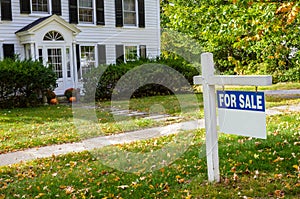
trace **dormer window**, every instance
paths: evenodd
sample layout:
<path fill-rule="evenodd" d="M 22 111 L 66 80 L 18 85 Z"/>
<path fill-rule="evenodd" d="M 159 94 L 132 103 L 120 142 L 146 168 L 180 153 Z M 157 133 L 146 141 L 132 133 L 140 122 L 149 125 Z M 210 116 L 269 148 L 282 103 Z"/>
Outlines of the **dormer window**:
<path fill-rule="evenodd" d="M 63 37 L 59 32 L 55 31 L 51 31 L 47 33 L 46 34 L 43 39 L 45 41 L 64 41 L 64 38 Z"/>

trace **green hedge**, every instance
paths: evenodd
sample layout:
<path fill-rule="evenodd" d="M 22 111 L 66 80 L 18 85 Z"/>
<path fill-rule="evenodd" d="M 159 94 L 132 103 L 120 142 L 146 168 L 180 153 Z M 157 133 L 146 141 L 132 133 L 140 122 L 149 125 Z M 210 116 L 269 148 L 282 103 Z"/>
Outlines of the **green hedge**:
<path fill-rule="evenodd" d="M 126 73 L 130 72 L 134 75 L 134 79 L 129 79 L 123 78 L 121 82 L 127 84 L 122 86 L 123 90 L 117 92 L 124 93 L 131 92 L 133 97 L 171 94 L 175 91 L 178 92 L 178 89 L 182 89 L 182 92 L 189 88 L 179 88 L 182 81 L 171 78 L 177 75 L 170 68 L 174 69 L 181 74 L 190 85 L 193 85 L 193 76 L 197 75 L 199 74 L 198 70 L 182 58 L 178 57 L 171 57 L 169 58 L 158 58 L 154 60 L 143 59 L 116 65 L 100 66 L 91 70 L 91 71 L 84 76 L 84 86 L 85 98 L 90 100 L 95 98 L 96 100 L 107 99 L 111 99 L 112 95 L 117 90 L 114 90 L 118 82 Z M 141 87 L 135 88 L 132 82 L 158 81 L 159 80 L 164 80 L 163 84 L 155 83 L 142 85 Z M 157 70 L 152 70 L 150 69 L 156 65 Z M 139 70 L 140 66 L 144 66 L 143 70 Z M 164 86 L 165 83 L 169 86 Z M 166 66 L 164 68 L 159 66 Z"/>
<path fill-rule="evenodd" d="M 41 103 L 41 93 L 49 89 L 53 89 L 56 85 L 56 76 L 52 69 L 44 66 L 39 61 L 25 60 L 24 61 L 11 59 L 5 59 L 0 62 L 0 108 L 22 107 L 35 106 Z"/>

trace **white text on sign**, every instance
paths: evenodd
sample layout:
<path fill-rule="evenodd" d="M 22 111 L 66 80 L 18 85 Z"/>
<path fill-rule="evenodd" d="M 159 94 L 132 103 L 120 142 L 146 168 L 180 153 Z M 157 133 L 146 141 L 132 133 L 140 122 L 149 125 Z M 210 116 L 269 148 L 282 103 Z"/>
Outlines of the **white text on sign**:
<path fill-rule="evenodd" d="M 264 93 L 262 92 L 253 92 L 233 91 L 217 91 L 218 108 L 233 109 L 245 110 L 256 111 L 260 111 L 264 112 L 265 111 L 264 98 Z"/>

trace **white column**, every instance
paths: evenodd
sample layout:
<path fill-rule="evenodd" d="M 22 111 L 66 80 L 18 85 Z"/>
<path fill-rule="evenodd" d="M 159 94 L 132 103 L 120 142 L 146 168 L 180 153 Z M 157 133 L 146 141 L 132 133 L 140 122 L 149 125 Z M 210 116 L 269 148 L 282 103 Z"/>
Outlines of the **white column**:
<path fill-rule="evenodd" d="M 201 56 L 202 73 L 203 83 L 203 87 L 204 109 L 205 118 L 206 138 L 206 153 L 207 157 L 208 177 L 209 183 L 214 181 L 219 182 L 220 180 L 219 164 L 218 149 L 218 140 L 217 127 L 216 106 L 215 85 L 209 85 L 207 81 L 214 76 L 214 72 L 213 53 L 203 53 Z"/>
<path fill-rule="evenodd" d="M 36 54 L 35 49 L 35 44 L 34 43 L 30 43 L 30 49 L 31 55 L 30 56 L 34 61 L 36 59 L 35 54 Z"/>

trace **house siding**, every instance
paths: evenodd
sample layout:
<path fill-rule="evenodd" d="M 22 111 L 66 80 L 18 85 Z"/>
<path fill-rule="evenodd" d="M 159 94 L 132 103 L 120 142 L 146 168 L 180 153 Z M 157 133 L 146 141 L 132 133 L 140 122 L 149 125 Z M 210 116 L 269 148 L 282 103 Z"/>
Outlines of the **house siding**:
<path fill-rule="evenodd" d="M 81 44 L 85 45 L 89 44 L 93 45 L 104 44 L 106 48 L 107 63 L 115 63 L 116 58 L 115 45 L 147 45 L 147 54 L 153 57 L 158 56 L 160 47 L 159 12 L 159 0 L 145 0 L 145 28 L 133 27 L 115 27 L 115 1 L 109 0 L 105 0 L 104 3 L 105 21 L 105 25 L 82 25 L 78 24 L 77 26 L 81 31 L 76 38 L 77 44 Z M 47 15 L 27 14 L 20 14 L 20 0 L 11 0 L 12 8 L 12 21 L 0 21 L 0 43 L 11 44 L 15 44 L 15 53 L 19 54 L 20 58 L 24 58 L 24 48 L 22 44 L 20 44 L 19 39 L 14 33 L 27 25 L 41 17 L 45 17 Z M 69 7 L 68 0 L 61 0 L 61 16 L 65 21 L 69 22 Z M 4 55 L 2 51 L 0 55 Z"/>

